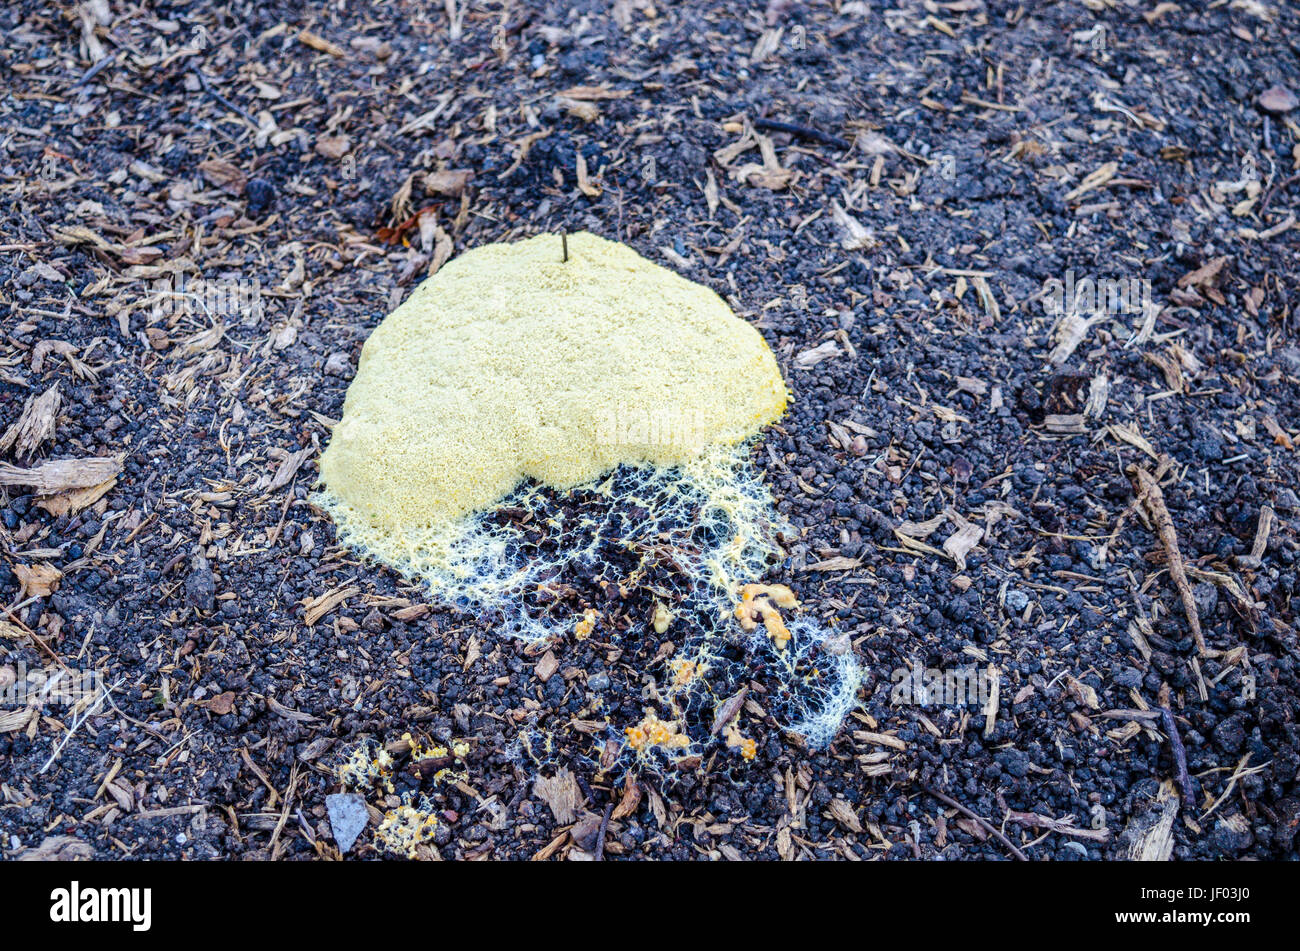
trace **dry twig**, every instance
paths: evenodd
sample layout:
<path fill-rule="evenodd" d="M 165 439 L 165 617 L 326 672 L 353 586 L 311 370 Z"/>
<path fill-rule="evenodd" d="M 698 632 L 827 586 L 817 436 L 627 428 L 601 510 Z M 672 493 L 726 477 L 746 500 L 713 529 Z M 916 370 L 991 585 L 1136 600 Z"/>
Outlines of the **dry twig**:
<path fill-rule="evenodd" d="M 932 797 L 959 811 L 974 821 L 1008 848 L 1019 861 L 1028 861 L 1027 856 L 1005 835 L 977 814 L 952 798 L 926 785 L 922 785 L 922 789 Z"/>
<path fill-rule="evenodd" d="M 1137 503 L 1144 508 L 1165 551 L 1170 575 L 1179 591 L 1199 655 L 1205 656 L 1208 652 L 1191 586 L 1188 580 L 1175 529 L 1158 481 L 1168 468 L 1170 461 L 1164 460 L 1154 475 L 1139 465 L 1131 465 L 1128 470 L 1133 483 Z"/>

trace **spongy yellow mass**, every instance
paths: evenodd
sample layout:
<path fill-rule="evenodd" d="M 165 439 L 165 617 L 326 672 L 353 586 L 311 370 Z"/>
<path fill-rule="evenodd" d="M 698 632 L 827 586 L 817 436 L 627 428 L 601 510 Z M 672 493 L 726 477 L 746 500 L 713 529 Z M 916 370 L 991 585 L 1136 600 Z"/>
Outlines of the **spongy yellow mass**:
<path fill-rule="evenodd" d="M 621 464 L 671 466 L 697 459 L 708 446 L 740 444 L 783 414 L 788 395 L 774 357 L 758 332 L 734 314 L 717 294 L 640 256 L 628 247 L 584 232 L 568 236 L 568 261 L 563 261 L 560 237 L 545 234 L 519 243 L 481 246 L 448 263 L 381 323 L 363 347 L 359 366 L 320 468 L 331 512 L 358 544 L 384 560 L 408 560 L 412 552 L 391 550 L 394 544 L 409 545 L 410 529 L 440 529 L 500 501 L 527 477 L 559 489 L 590 482 Z"/>
<path fill-rule="evenodd" d="M 776 362 L 760 335 L 713 293 L 612 242 L 585 233 L 569 236 L 567 262 L 557 235 L 480 247 L 445 265 L 381 323 L 369 338 L 320 467 L 323 489 L 315 498 L 337 523 L 339 541 L 427 585 L 433 595 L 479 613 L 501 634 L 535 640 L 570 633 L 580 640 L 607 623 L 595 608 L 573 616 L 546 595 L 558 585 L 590 583 L 635 591 L 648 572 L 657 572 L 654 593 L 664 610 L 625 631 L 627 637 L 661 637 L 672 624 L 674 645 L 669 677 L 660 687 L 664 713 L 614 731 L 639 759 L 686 754 L 694 742 L 682 711 L 700 708 L 701 697 L 728 695 L 741 675 L 722 649 L 740 637 L 777 678 L 785 725 L 815 746 L 829 742 L 853 703 L 860 673 L 849 653 L 811 662 L 825 632 L 807 617 L 784 621 L 779 610 L 795 607 L 793 594 L 780 586 L 752 587 L 783 557 L 779 537 L 788 528 L 749 459 L 749 440 L 784 413 L 788 395 Z M 430 830 L 418 810 L 391 816 L 391 833 L 409 848 Z M 736 599 L 747 591 L 746 627 L 736 623 Z M 601 638 L 618 638 L 618 630 L 601 628 Z"/>

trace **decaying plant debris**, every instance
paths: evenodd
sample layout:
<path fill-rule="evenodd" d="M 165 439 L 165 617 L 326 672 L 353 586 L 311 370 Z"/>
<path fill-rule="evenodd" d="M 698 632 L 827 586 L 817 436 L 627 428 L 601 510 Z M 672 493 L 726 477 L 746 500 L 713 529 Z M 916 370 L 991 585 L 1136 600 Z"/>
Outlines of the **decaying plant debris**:
<path fill-rule="evenodd" d="M 370 822 L 348 855 L 377 857 L 373 834 L 404 792 L 426 797 L 435 820 L 412 852 L 419 858 L 1294 858 L 1300 819 L 1297 642 L 1300 120 L 1296 6 L 1275 0 L 1205 4 L 817 2 L 804 4 L 444 2 L 361 5 L 82 3 L 55 8 L 23 0 L 0 9 L 0 315 L 0 686 L 97 673 L 94 707 L 7 701 L 0 709 L 0 853 L 9 858 L 339 857 L 325 797 L 340 792 L 339 764 L 359 750 L 391 766 L 362 797 Z M 753 451 L 791 532 L 781 562 L 731 623 L 761 626 L 778 642 L 802 611 L 833 629 L 801 677 L 850 654 L 868 671 L 844 730 L 823 750 L 784 730 L 771 671 L 736 647 L 732 680 L 689 716 L 711 746 L 670 766 L 632 763 L 614 723 L 646 723 L 670 742 L 679 727 L 663 718 L 690 614 L 668 597 L 675 553 L 667 543 L 601 552 L 611 578 L 543 586 L 538 598 L 573 634 L 527 645 L 346 551 L 308 496 L 364 338 L 419 281 L 471 246 L 585 229 L 615 240 L 716 290 L 767 338 L 795 400 Z M 1117 309 L 1052 308 L 1049 283 L 1087 279 L 1146 291 Z M 594 497 L 554 497 L 551 513 L 578 523 Z M 503 510 L 541 546 L 547 526 Z M 454 764 L 418 751 L 454 748 Z"/>

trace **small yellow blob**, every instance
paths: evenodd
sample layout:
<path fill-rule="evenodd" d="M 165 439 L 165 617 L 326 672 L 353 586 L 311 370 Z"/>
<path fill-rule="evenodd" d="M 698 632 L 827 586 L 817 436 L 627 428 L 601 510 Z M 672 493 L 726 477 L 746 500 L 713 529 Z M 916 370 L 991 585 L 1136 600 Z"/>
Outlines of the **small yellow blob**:
<path fill-rule="evenodd" d="M 796 608 L 799 604 L 790 588 L 780 584 L 767 585 L 750 583 L 741 587 L 741 601 L 734 612 L 745 630 L 752 630 L 760 618 L 778 650 L 783 650 L 792 637 L 777 608 L 768 599 L 781 608 Z"/>
<path fill-rule="evenodd" d="M 743 759 L 748 761 L 756 758 L 756 741 L 752 738 L 743 737 L 737 726 L 733 723 L 725 731 L 724 738 L 728 747 L 737 750 Z"/>
<path fill-rule="evenodd" d="M 669 667 L 673 674 L 672 685 L 680 687 L 690 684 L 702 672 L 695 661 L 683 659 L 674 659 L 669 663 Z"/>
<path fill-rule="evenodd" d="M 594 609 L 589 608 L 584 611 L 582 619 L 578 621 L 575 625 L 574 635 L 577 640 L 584 640 L 590 636 L 594 628 L 597 617 L 597 613 Z"/>
<path fill-rule="evenodd" d="M 638 752 L 648 751 L 653 748 L 681 749 L 690 745 L 689 737 L 679 732 L 680 724 L 675 721 L 662 721 L 653 711 L 648 711 L 638 725 L 627 728 L 625 732 L 629 746 Z"/>

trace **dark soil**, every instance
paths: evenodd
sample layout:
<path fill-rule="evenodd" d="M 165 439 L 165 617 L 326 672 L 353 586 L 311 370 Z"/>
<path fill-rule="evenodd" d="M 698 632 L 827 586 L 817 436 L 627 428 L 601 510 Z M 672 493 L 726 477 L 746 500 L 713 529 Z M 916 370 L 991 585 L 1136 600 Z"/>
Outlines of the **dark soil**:
<path fill-rule="evenodd" d="M 1300 817 L 1297 646 L 1298 235 L 1300 128 L 1284 93 L 1300 91 L 1300 11 L 1282 0 L 1161 5 L 1121 2 L 791 3 L 466 3 L 456 41 L 443 4 L 166 3 L 55 6 L 22 0 L 0 10 L 0 318 L 0 430 L 57 383 L 62 400 L 51 434 L 11 464 L 123 454 L 119 481 L 87 506 L 43 507 L 19 484 L 0 491 L 1 671 L 98 670 L 115 704 L 81 722 L 64 706 L 0 708 L 0 851 L 116 858 L 337 857 L 325 806 L 341 756 L 367 740 L 403 749 L 402 736 L 469 743 L 462 779 L 429 787 L 443 814 L 427 858 L 592 857 L 609 803 L 606 858 L 1114 858 L 1132 854 L 1167 814 L 1176 858 L 1294 858 Z M 754 451 L 781 510 L 801 531 L 772 575 L 848 637 L 867 673 L 858 708 L 830 748 L 813 752 L 780 728 L 759 669 L 739 717 L 759 749 L 748 765 L 719 743 L 673 770 L 601 770 L 666 662 L 657 638 L 563 640 L 531 649 L 335 545 L 332 525 L 309 501 L 316 465 L 366 335 L 450 249 L 582 228 L 620 241 L 718 291 L 766 334 L 794 395 L 792 412 Z M 1145 340 L 1129 342 L 1143 315 L 1109 314 L 1057 365 L 1042 290 L 1066 276 L 1147 280 L 1159 314 Z M 998 677 L 998 706 L 896 703 L 899 670 L 976 668 Z M 1164 463 L 1163 492 L 1208 648 L 1200 657 L 1168 556 L 1128 469 Z M 159 309 L 157 287 L 176 278 L 256 291 L 258 306 Z M 961 568 L 942 545 L 966 521 L 986 531 Z M 305 610 L 335 590 L 348 595 L 311 626 Z M 23 583 L 35 564 L 58 568 L 57 588 Z M 1084 406 L 1099 374 L 1110 382 L 1105 408 Z M 773 145 L 728 155 L 750 128 Z M 645 620 L 636 595 L 612 614 Z M 520 735 L 553 739 L 534 760 Z M 351 854 L 378 856 L 366 833 Z M 926 536 L 913 527 L 951 510 Z M 1251 546 L 1273 514 L 1260 558 Z"/>

